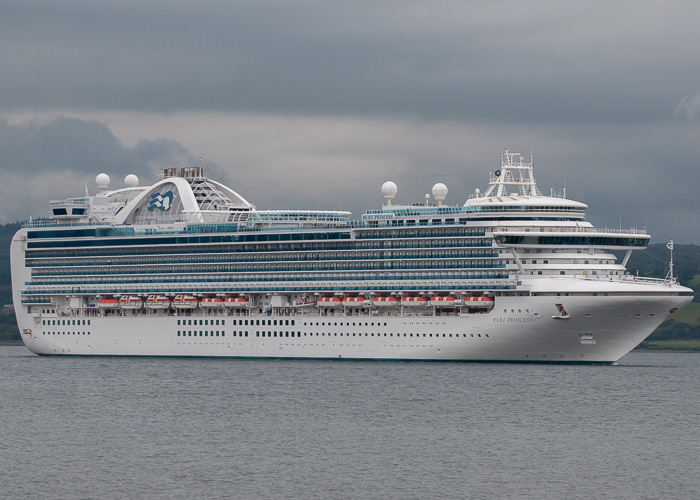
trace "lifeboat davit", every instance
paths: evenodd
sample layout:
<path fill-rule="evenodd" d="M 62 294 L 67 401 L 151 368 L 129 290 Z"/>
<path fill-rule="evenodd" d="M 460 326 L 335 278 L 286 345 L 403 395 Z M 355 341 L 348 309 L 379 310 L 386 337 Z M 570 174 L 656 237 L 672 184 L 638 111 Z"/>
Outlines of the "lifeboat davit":
<path fill-rule="evenodd" d="M 248 302 L 247 298 L 241 297 L 227 297 L 223 302 L 223 307 L 238 308 L 243 308 L 247 306 Z"/>
<path fill-rule="evenodd" d="M 465 305 L 471 308 L 490 308 L 494 306 L 494 298 L 486 296 L 472 296 L 464 298 Z"/>
<path fill-rule="evenodd" d="M 143 306 L 143 302 L 144 302 L 142 298 L 138 296 L 122 296 L 119 301 L 119 304 L 122 309 L 129 309 L 134 310 L 139 309 Z"/>
<path fill-rule="evenodd" d="M 345 297 L 342 301 L 343 305 L 346 307 L 363 307 L 366 303 L 366 299 L 363 297 Z"/>
<path fill-rule="evenodd" d="M 174 307 L 180 309 L 192 309 L 197 307 L 199 303 L 198 297 L 191 295 L 180 294 L 182 295 L 176 295 L 172 302 Z"/>
<path fill-rule="evenodd" d="M 456 299 L 455 297 L 449 296 L 432 296 L 430 302 L 431 305 L 437 307 L 455 307 L 461 304 L 461 301 Z"/>
<path fill-rule="evenodd" d="M 217 297 L 204 297 L 200 303 L 200 307 L 205 308 L 219 308 L 223 307 L 224 303 L 224 299 Z"/>
<path fill-rule="evenodd" d="M 120 300 L 115 298 L 102 298 L 99 302 L 98 307 L 103 309 L 118 308 L 120 307 Z"/>
<path fill-rule="evenodd" d="M 398 306 L 399 302 L 398 298 L 392 296 L 386 297 L 380 296 L 382 297 L 375 297 L 372 302 L 375 307 L 391 307 Z"/>
<path fill-rule="evenodd" d="M 341 299 L 337 297 L 320 297 L 317 303 L 319 307 L 329 308 L 336 307 L 340 307 L 343 305 Z"/>
<path fill-rule="evenodd" d="M 421 307 L 426 306 L 430 303 L 426 297 L 418 296 L 416 297 L 403 297 L 401 301 L 403 306 L 416 307 Z"/>
<path fill-rule="evenodd" d="M 146 307 L 150 309 L 167 309 L 170 307 L 171 303 L 170 299 L 163 295 L 149 295 L 146 301 Z"/>

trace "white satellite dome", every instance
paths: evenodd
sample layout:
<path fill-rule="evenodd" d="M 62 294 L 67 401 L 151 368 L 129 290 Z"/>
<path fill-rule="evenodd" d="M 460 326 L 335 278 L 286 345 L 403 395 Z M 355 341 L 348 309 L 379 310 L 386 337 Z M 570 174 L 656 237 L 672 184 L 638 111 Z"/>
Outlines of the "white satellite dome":
<path fill-rule="evenodd" d="M 110 178 L 108 174 L 104 173 L 101 173 L 96 176 L 96 182 L 98 189 L 102 190 L 106 190 L 109 186 L 110 182 Z"/>
<path fill-rule="evenodd" d="M 387 181 L 382 185 L 381 190 L 383 195 L 386 199 L 388 204 L 390 205 L 392 200 L 396 195 L 398 191 L 398 187 L 395 183 L 391 181 Z"/>
<path fill-rule="evenodd" d="M 432 188 L 432 192 L 434 199 L 438 202 L 439 206 L 445 200 L 448 193 L 448 187 L 443 183 L 436 183 Z"/>
<path fill-rule="evenodd" d="M 139 183 L 139 181 L 138 177 L 134 174 L 129 174 L 124 178 L 124 183 L 127 187 L 131 188 L 138 187 Z"/>

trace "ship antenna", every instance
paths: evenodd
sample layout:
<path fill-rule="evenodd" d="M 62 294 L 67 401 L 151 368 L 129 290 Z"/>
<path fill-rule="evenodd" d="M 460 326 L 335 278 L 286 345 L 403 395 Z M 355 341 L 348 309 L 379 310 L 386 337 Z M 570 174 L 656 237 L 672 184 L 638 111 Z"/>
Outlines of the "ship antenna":
<path fill-rule="evenodd" d="M 665 282 L 666 281 L 672 283 L 675 281 L 673 273 L 674 264 L 673 259 L 673 253 L 674 245 L 673 240 L 670 240 L 668 244 L 667 242 L 667 247 L 670 251 L 670 255 L 669 270 L 667 274 Z"/>
<path fill-rule="evenodd" d="M 564 171 L 564 181 L 563 194 L 563 198 L 566 199 L 566 174 Z"/>

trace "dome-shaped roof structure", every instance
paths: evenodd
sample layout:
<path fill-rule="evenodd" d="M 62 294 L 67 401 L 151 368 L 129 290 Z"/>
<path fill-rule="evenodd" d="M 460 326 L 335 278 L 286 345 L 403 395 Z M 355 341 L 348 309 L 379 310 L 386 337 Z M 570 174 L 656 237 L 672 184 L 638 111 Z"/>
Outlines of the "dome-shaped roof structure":
<path fill-rule="evenodd" d="M 104 173 L 101 173 L 96 176 L 96 182 L 98 189 L 103 190 L 109 189 L 108 188 L 111 180 L 108 174 Z"/>
<path fill-rule="evenodd" d="M 138 187 L 139 185 L 139 178 L 134 174 L 129 174 L 125 177 L 124 182 L 125 186 L 130 187 L 128 188 Z"/>
<path fill-rule="evenodd" d="M 445 200 L 448 193 L 448 187 L 443 183 L 436 183 L 432 188 L 432 194 L 435 200 L 440 203 Z"/>
<path fill-rule="evenodd" d="M 383 195 L 386 199 L 388 204 L 390 205 L 392 200 L 396 195 L 398 191 L 398 187 L 394 182 L 390 181 L 386 181 L 381 187 L 381 191 Z"/>

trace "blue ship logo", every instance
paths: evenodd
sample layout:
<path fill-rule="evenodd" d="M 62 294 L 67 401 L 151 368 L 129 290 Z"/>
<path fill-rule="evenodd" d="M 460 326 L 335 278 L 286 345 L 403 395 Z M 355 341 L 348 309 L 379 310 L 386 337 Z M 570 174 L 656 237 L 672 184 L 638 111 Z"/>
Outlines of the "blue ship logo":
<path fill-rule="evenodd" d="M 164 211 L 169 210 L 172 204 L 173 198 L 173 191 L 169 191 L 163 194 L 159 193 L 152 194 L 148 209 L 150 211 L 157 209 Z"/>

